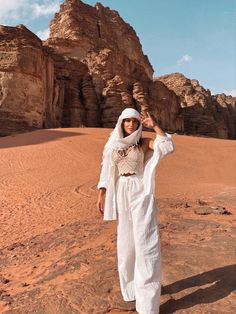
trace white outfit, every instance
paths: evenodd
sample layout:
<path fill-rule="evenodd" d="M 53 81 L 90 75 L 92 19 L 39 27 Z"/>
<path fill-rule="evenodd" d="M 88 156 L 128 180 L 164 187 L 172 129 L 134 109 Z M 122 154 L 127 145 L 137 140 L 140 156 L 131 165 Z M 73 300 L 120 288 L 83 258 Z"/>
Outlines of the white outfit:
<path fill-rule="evenodd" d="M 158 314 L 159 310 L 161 289 L 161 257 L 159 232 L 156 219 L 157 215 L 156 207 L 152 196 L 143 196 L 143 176 L 119 176 L 116 187 L 117 191 L 118 222 L 117 231 L 117 247 L 118 267 L 121 291 L 124 301 L 136 300 L 136 309 L 139 314 Z"/>
<path fill-rule="evenodd" d="M 125 148 L 138 142 L 140 138 L 142 129 L 141 122 L 138 130 L 124 138 L 121 131 L 121 124 L 123 119 L 128 118 L 139 118 L 139 113 L 133 109 L 125 109 L 119 118 L 116 126 L 104 148 L 102 167 L 98 188 L 102 187 L 106 188 L 106 194 L 104 210 L 104 220 L 114 220 L 118 218 L 117 235 L 117 246 L 118 264 L 121 292 L 125 301 L 136 300 L 136 309 L 139 314 L 159 314 L 161 286 L 161 257 L 159 232 L 156 218 L 157 212 L 154 199 L 155 183 L 155 169 L 158 162 L 168 154 L 174 151 L 175 146 L 171 138 L 171 135 L 167 133 L 163 136 L 157 135 L 154 144 L 154 151 L 149 154 L 144 161 L 143 174 L 127 176 L 119 176 L 119 169 L 123 169 L 117 166 L 117 160 L 114 156 L 114 150 Z"/>

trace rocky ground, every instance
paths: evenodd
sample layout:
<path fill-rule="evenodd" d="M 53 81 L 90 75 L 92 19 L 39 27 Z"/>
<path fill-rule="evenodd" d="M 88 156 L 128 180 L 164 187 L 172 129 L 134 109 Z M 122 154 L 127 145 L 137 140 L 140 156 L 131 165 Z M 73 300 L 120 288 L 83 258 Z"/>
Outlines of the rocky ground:
<path fill-rule="evenodd" d="M 84 129 L 73 129 L 43 130 L 1 138 L 0 143 L 1 152 L 0 169 L 1 180 L 0 185 L 0 312 L 6 314 L 43 313 L 47 314 L 96 313 L 135 313 L 135 303 L 127 303 L 123 301 L 120 294 L 116 260 L 116 222 L 104 222 L 95 208 L 97 191 L 96 186 L 101 158 L 102 147 L 110 131 L 105 129 Z M 235 166 L 235 145 L 234 141 L 173 135 L 177 150 L 158 165 L 156 202 L 158 207 L 158 216 L 161 238 L 163 262 L 163 281 L 160 313 L 236 313 L 236 263 L 236 244 Z"/>

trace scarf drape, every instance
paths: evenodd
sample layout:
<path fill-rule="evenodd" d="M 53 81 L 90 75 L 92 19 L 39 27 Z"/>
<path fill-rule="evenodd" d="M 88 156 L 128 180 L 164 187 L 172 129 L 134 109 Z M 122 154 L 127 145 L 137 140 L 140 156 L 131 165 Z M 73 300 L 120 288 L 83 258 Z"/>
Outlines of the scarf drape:
<path fill-rule="evenodd" d="M 115 127 L 110 136 L 105 146 L 104 151 L 114 149 L 119 149 L 126 148 L 134 144 L 137 144 L 140 139 L 142 131 L 142 124 L 140 120 L 140 115 L 138 111 L 132 108 L 127 108 L 125 109 L 124 109 L 119 117 Z M 131 134 L 123 138 L 122 122 L 124 119 L 128 119 L 129 118 L 135 118 L 140 121 L 139 126 L 137 130 Z"/>

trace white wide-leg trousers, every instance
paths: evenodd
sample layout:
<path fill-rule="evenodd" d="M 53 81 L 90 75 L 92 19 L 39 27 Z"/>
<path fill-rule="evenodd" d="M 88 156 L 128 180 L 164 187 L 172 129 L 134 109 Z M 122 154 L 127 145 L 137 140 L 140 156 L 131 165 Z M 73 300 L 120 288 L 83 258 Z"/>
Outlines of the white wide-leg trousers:
<path fill-rule="evenodd" d="M 125 301 L 129 301 L 136 300 L 136 309 L 139 314 L 159 314 L 161 287 L 161 256 L 159 231 L 157 223 L 157 212 L 153 195 L 144 196 L 143 189 L 143 178 L 140 176 L 133 175 L 131 176 L 119 176 L 116 187 L 117 195 L 118 222 L 117 233 L 117 246 L 118 268 L 121 291 L 123 297 Z"/>

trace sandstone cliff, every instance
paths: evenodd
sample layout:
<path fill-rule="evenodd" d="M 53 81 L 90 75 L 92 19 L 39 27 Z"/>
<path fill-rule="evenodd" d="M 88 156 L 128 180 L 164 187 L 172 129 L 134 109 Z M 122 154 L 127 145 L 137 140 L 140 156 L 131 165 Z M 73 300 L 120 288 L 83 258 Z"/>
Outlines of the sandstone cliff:
<path fill-rule="evenodd" d="M 65 0 L 50 25 L 50 38 L 43 44 L 39 38 L 22 25 L 15 27 L 2 26 L 0 30 L 1 48 L 0 71 L 0 135 L 6 135 L 16 131 L 28 130 L 33 128 L 70 127 L 88 126 L 93 127 L 113 127 L 121 111 L 126 107 L 133 107 L 139 110 L 149 110 L 158 120 L 165 131 L 190 134 L 197 134 L 223 138 L 236 138 L 235 131 L 235 99 L 221 95 L 212 97 L 209 91 L 201 87 L 196 80 L 189 80 L 180 74 L 167 75 L 153 80 L 153 70 L 147 56 L 143 54 L 139 39 L 131 26 L 123 21 L 117 12 L 105 7 L 98 3 L 93 7 L 78 0 Z"/>
<path fill-rule="evenodd" d="M 186 134 L 195 134 L 204 135 L 212 137 L 227 138 L 236 139 L 236 98 L 231 96 L 226 96 L 225 94 L 221 94 L 212 96 L 210 90 L 202 87 L 197 80 L 190 80 L 180 73 L 174 73 L 172 74 L 166 75 L 156 78 L 155 81 L 161 81 L 171 90 L 175 92 L 180 98 L 181 109 L 184 119 L 184 130 Z"/>
<path fill-rule="evenodd" d="M 0 119 L 0 135 L 6 135 L 19 130 L 26 129 L 41 128 L 43 124 L 45 109 L 51 97 L 50 92 L 53 79 L 50 75 L 50 72 L 53 72 L 53 63 L 51 57 L 44 53 L 41 40 L 35 35 L 22 25 L 15 27 L 0 26 L 0 31 Z"/>
<path fill-rule="evenodd" d="M 117 12 L 105 7 L 98 3 L 92 7 L 80 1 L 66 0 L 62 6 L 60 12 L 56 14 L 51 23 L 50 30 L 50 37 L 46 43 L 56 54 L 69 57 L 74 60 L 78 60 L 86 65 L 88 69 L 88 74 L 91 80 L 91 87 L 88 91 L 88 96 L 95 91 L 98 112 L 97 116 L 99 125 L 105 127 L 113 127 L 121 110 L 127 107 L 132 107 L 149 110 L 156 114 L 158 113 L 162 118 L 162 125 L 168 129 L 174 131 L 183 131 L 183 124 L 180 112 L 180 107 L 176 96 L 163 85 L 156 91 L 157 84 L 152 80 L 153 70 L 147 58 L 142 52 L 142 48 L 138 38 L 132 27 L 124 22 Z M 160 105 L 162 90 L 165 95 L 166 106 Z M 92 96 L 93 102 L 87 102 L 87 111 L 95 104 L 95 98 Z M 94 125 L 88 117 L 84 125 Z"/>

